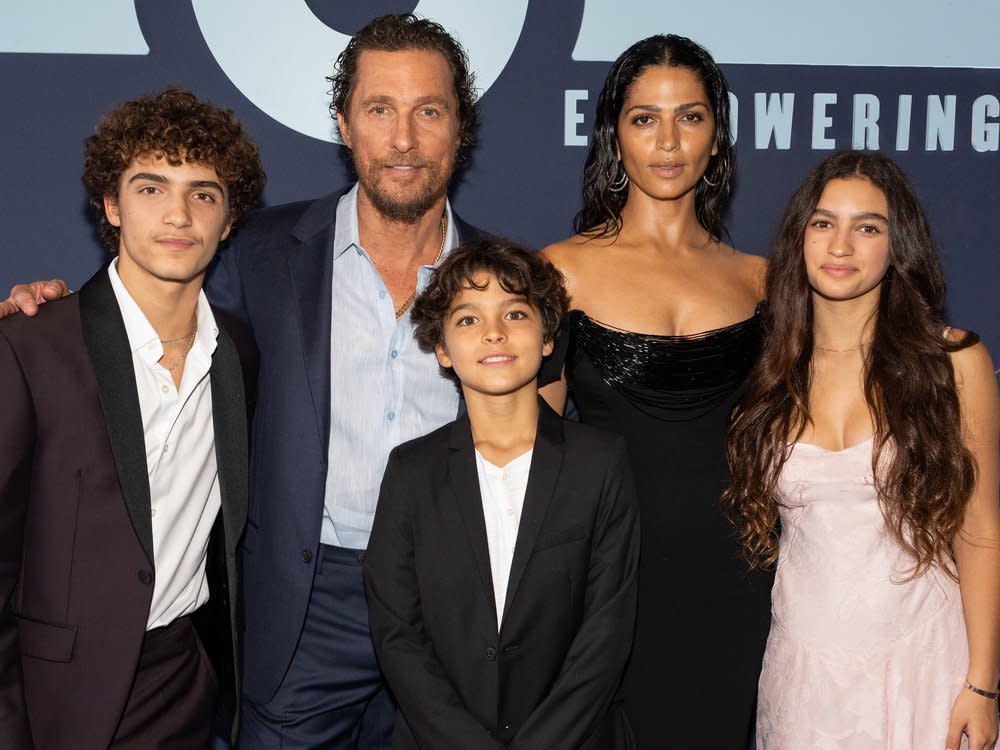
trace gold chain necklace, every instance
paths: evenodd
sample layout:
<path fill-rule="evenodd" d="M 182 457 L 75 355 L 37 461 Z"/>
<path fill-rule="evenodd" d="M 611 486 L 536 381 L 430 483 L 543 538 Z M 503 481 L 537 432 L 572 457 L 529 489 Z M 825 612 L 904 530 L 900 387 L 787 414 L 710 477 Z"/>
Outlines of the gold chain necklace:
<path fill-rule="evenodd" d="M 828 352 L 839 353 L 844 353 L 858 350 L 868 345 L 871 342 L 864 342 L 853 347 L 843 348 L 836 348 L 824 346 L 814 343 L 813 348 Z"/>
<path fill-rule="evenodd" d="M 430 265 L 436 265 L 440 259 L 443 253 L 447 232 L 447 215 L 443 214 L 440 221 L 441 237 L 440 244 L 436 256 Z M 395 317 L 397 321 L 401 318 L 404 313 L 410 308 L 415 298 L 417 292 L 416 287 L 410 295 L 399 307 L 395 308 Z"/>
<path fill-rule="evenodd" d="M 198 330 L 196 325 L 193 331 L 186 336 L 175 339 L 167 340 L 160 340 L 162 344 L 167 344 L 178 343 L 186 341 L 187 343 L 183 353 L 169 366 L 167 366 L 161 362 L 161 364 L 168 372 L 172 372 L 185 360 L 187 355 L 193 347 L 193 343 Z"/>
<path fill-rule="evenodd" d="M 193 340 L 197 332 L 197 327 L 195 327 L 190 333 L 184 336 L 177 338 L 173 339 L 165 340 L 160 339 L 160 343 L 165 345 L 170 344 L 178 343 L 186 341 Z"/>

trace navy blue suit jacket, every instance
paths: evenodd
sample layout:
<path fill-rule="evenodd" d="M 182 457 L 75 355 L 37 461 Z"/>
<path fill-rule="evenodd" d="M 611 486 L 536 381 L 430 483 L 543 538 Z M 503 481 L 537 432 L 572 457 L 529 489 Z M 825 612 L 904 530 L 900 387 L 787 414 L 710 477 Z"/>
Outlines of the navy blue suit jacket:
<path fill-rule="evenodd" d="M 274 695 L 290 661 L 306 615 L 320 540 L 330 432 L 330 346 L 332 261 L 337 203 L 345 190 L 318 199 L 264 209 L 248 215 L 209 273 L 205 289 L 213 304 L 239 316 L 250 324 L 261 356 L 252 433 L 250 472 L 250 506 L 244 543 L 244 583 L 246 616 L 244 694 L 255 703 L 264 703 Z M 484 234 L 453 214 L 460 242 Z"/>

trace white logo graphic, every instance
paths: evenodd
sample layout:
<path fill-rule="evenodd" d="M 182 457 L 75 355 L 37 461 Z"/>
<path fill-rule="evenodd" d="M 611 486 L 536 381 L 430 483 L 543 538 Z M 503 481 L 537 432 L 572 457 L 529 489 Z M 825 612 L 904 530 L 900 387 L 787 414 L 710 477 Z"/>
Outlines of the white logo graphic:
<path fill-rule="evenodd" d="M 145 55 L 150 51 L 138 24 L 133 0 L 102 0 L 98 2 L 68 2 L 64 0 L 1 0 L 0 7 L 0 52 L 9 53 L 96 54 Z"/>
<path fill-rule="evenodd" d="M 633 42 L 655 33 L 676 33 L 695 39 L 717 55 L 719 62 L 742 64 L 886 66 L 1000 68 L 1000 47 L 995 36 L 1000 24 L 1000 4 L 995 0 L 879 0 L 840 0 L 833 10 L 824 11 L 815 4 L 791 0 L 772 0 L 768 2 L 681 3 L 656 0 L 587 0 L 573 59 L 580 61 L 612 61 Z"/>
<path fill-rule="evenodd" d="M 222 69 L 243 94 L 268 115 L 296 131 L 320 140 L 338 142 L 329 112 L 329 86 L 324 77 L 332 72 L 335 59 L 347 44 L 349 37 L 328 27 L 313 14 L 303 0 L 192 0 L 196 17 L 208 46 Z M 480 92 L 485 92 L 503 71 L 520 36 L 529 0 L 479 0 L 474 10 L 460 0 L 421 0 L 413 11 L 419 15 L 437 21 L 458 39 L 468 53 Z"/>

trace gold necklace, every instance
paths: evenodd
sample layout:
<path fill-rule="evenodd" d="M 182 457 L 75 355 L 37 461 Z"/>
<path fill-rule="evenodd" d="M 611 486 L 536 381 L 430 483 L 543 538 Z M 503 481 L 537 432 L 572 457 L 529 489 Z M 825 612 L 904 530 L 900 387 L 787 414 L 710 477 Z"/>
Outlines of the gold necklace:
<path fill-rule="evenodd" d="M 184 351 L 169 367 L 161 362 L 161 364 L 168 372 L 172 372 L 185 360 L 187 355 L 193 347 L 193 342 L 198 330 L 196 326 L 192 332 L 186 336 L 177 339 L 167 340 L 161 340 L 161 344 L 179 343 L 183 341 L 188 341 Z"/>
<path fill-rule="evenodd" d="M 445 244 L 447 233 L 447 215 L 443 214 L 440 221 L 441 237 L 440 244 L 436 256 L 430 265 L 436 265 L 442 256 Z M 417 293 L 416 286 L 410 295 L 399 307 L 395 308 L 395 317 L 397 321 L 401 318 L 404 313 L 409 309 L 413 302 Z"/>
<path fill-rule="evenodd" d="M 165 345 L 168 344 L 180 343 L 180 342 L 192 340 L 195 336 L 197 331 L 197 325 L 190 333 L 182 337 L 166 340 L 160 339 L 160 343 Z"/>
<path fill-rule="evenodd" d="M 836 348 L 824 346 L 814 343 L 813 348 L 828 352 L 839 353 L 844 353 L 858 350 L 868 345 L 871 342 L 865 342 L 863 343 L 852 347 L 844 348 Z"/>

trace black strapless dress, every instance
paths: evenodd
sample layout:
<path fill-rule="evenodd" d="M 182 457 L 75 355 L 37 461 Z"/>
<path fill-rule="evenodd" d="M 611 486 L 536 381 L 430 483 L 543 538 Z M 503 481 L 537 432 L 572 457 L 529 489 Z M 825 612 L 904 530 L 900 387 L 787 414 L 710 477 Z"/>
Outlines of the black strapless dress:
<path fill-rule="evenodd" d="M 758 675 L 770 623 L 770 575 L 748 572 L 731 527 L 720 513 L 720 495 L 728 479 L 725 442 L 729 414 L 741 394 L 746 375 L 760 353 L 762 305 L 750 319 L 731 326 L 691 336 L 659 336 L 633 333 L 600 325 L 578 310 L 570 313 L 563 336 L 541 379 L 544 384 L 564 364 L 572 398 L 582 422 L 619 433 L 627 439 L 640 503 L 641 543 L 637 625 L 633 654 L 625 677 L 625 707 L 641 750 L 689 747 L 726 750 L 746 750 L 752 734 Z"/>

